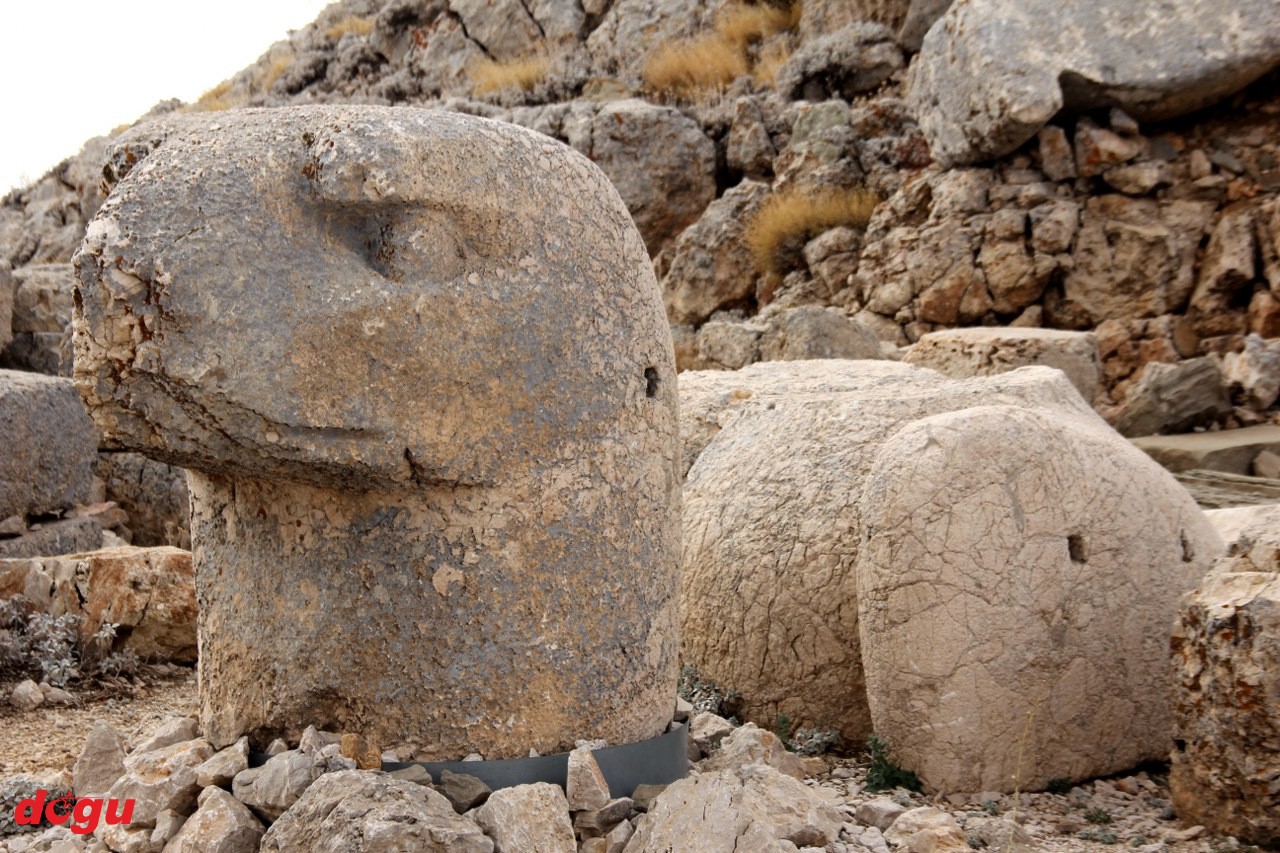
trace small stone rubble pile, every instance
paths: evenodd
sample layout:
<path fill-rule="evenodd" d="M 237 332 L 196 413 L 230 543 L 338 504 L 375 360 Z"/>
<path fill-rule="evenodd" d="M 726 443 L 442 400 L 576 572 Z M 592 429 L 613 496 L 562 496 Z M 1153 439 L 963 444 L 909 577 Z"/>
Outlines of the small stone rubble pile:
<path fill-rule="evenodd" d="M 1167 781 L 1159 768 L 1045 793 L 922 794 L 905 789 L 868 791 L 868 765 L 853 759 L 793 755 L 775 734 L 702 712 L 690 722 L 690 776 L 668 786 L 641 785 L 628 797 L 612 798 L 587 743 L 570 753 L 567 789 L 542 782 L 492 791 L 474 776 L 445 772 L 435 781 L 420 765 L 389 773 L 360 767 L 378 759 L 359 738 L 307 730 L 298 746 L 273 743 L 267 763 L 250 769 L 246 741 L 215 752 L 189 718 L 172 718 L 129 749 L 123 738 L 103 722 L 96 725 L 72 771 L 50 779 L 11 777 L 0 786 L 0 804 L 10 816 L 18 802 L 42 788 L 73 788 L 77 795 L 135 799 L 131 826 L 101 826 L 94 835 L 78 835 L 66 827 L 29 827 L 0 824 L 0 849 L 6 852 L 185 853 L 307 850 L 538 851 L 557 853 L 659 853 L 670 850 L 835 853 L 932 853 L 986 849 L 1008 851 L 1082 851 L 1114 849 L 1115 843 L 1147 853 L 1206 853 L 1240 848 L 1235 839 L 1178 823 L 1172 811 Z"/>

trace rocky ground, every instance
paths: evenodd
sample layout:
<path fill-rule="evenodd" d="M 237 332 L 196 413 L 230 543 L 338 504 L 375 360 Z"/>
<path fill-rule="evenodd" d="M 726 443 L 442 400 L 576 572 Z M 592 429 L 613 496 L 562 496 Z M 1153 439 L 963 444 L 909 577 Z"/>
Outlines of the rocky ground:
<path fill-rule="evenodd" d="M 902 813 L 929 806 L 943 814 L 929 816 L 936 847 L 907 849 L 1022 851 L 1108 851 L 1121 846 L 1150 853 L 1217 853 L 1258 850 L 1231 837 L 1180 823 L 1171 809 L 1166 765 L 1154 764 L 1130 772 L 1041 793 L 953 795 L 920 793 L 900 787 L 887 790 L 868 791 L 868 776 L 874 764 L 866 753 L 850 756 L 824 755 L 801 758 L 805 784 L 846 818 L 838 837 L 820 849 L 834 853 L 888 853 L 902 842 L 886 840 L 886 832 Z M 95 720 L 104 720 L 134 744 L 165 722 L 192 715 L 196 706 L 194 674 L 188 669 L 166 673 L 150 670 L 132 688 L 66 708 L 43 707 L 33 711 L 0 710 L 0 775 L 24 774 L 48 779 L 70 768 Z M 0 852 L 9 853 L 51 849 L 48 842 L 64 833 L 56 831 L 41 841 L 38 833 L 0 838 Z M 964 839 L 964 847 L 949 846 L 947 816 L 954 820 Z M 715 749 L 710 747 L 710 757 L 690 767 L 692 773 L 715 772 Z M 725 732 L 721 719 L 704 718 L 694 729 Z"/>

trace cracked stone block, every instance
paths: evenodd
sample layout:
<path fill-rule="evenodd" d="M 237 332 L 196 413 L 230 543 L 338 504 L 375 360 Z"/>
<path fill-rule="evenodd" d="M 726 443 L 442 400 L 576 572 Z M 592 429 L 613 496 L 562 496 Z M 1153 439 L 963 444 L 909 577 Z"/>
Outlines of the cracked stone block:
<path fill-rule="evenodd" d="M 936 791 L 1042 790 L 1053 778 L 1080 780 L 1107 775 L 1166 755 L 1173 708 L 1167 664 L 1169 630 L 1180 600 L 1219 555 L 1222 543 L 1203 513 L 1170 475 L 1081 406 L 1053 405 L 1031 408 L 993 399 L 907 423 L 879 449 L 862 494 L 865 537 L 857 568 L 859 625 L 874 730 L 892 746 L 895 760 Z"/>

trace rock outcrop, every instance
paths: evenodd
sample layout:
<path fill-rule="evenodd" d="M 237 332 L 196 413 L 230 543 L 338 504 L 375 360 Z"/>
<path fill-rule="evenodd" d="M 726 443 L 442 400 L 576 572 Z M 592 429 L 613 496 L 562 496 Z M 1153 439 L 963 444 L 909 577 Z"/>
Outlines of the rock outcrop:
<path fill-rule="evenodd" d="M 1009 153 L 1029 139 L 1063 108 L 1078 111 L 1118 106 L 1141 121 L 1164 120 L 1192 112 L 1242 88 L 1280 63 L 1280 25 L 1274 5 L 1264 0 L 1241 2 L 1226 19 L 1212 0 L 1179 3 L 1176 7 L 1149 0 L 1124 4 L 1078 3 L 1065 8 L 1055 3 L 1003 0 L 979 4 L 955 3 L 926 36 L 909 81 L 912 102 L 936 159 L 946 165 L 971 163 Z M 1207 20 L 1217 20 L 1218 27 L 1206 27 Z"/>

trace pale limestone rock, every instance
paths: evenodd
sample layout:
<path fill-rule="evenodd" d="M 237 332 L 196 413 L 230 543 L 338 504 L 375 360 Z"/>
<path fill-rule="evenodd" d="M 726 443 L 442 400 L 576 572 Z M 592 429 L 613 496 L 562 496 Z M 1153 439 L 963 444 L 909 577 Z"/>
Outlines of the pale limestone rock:
<path fill-rule="evenodd" d="M 781 853 L 805 846 L 824 846 L 837 838 L 845 817 L 834 805 L 798 781 L 764 765 L 754 765 L 739 770 L 705 773 L 679 780 L 668 787 L 651 805 L 648 813 L 638 820 L 635 833 L 625 848 L 628 853 L 663 853 L 674 850 L 696 850 L 702 853 L 726 853 L 749 850 L 755 853 Z"/>
<path fill-rule="evenodd" d="M 1261 533 L 1271 530 L 1280 529 L 1280 504 L 1261 504 L 1257 505 L 1207 510 L 1205 514 L 1223 541 L 1225 548 L 1224 553 L 1231 552 L 1247 540 L 1251 542 Z"/>
<path fill-rule="evenodd" d="M 1041 365 L 1062 370 L 1084 400 L 1091 403 L 1097 391 L 1100 374 L 1096 338 L 1092 333 L 1033 328 L 1015 329 L 976 327 L 933 332 L 925 335 L 908 351 L 904 359 L 906 363 L 933 369 L 954 378 L 994 375 L 1024 366 Z"/>
<path fill-rule="evenodd" d="M 74 789 L 79 796 L 102 796 L 124 774 L 125 742 L 117 732 L 104 720 L 96 720 L 73 767 Z"/>
<path fill-rule="evenodd" d="M 0 559 L 0 594 L 23 594 L 52 615 L 72 614 L 80 618 L 79 634 L 86 640 L 94 635 L 105 622 L 119 626 L 114 649 L 133 651 L 139 658 L 193 663 L 197 658 L 195 585 L 191 553 L 173 548 L 137 548 L 126 546 L 66 555 L 7 560 Z M 193 720 L 188 731 L 176 740 L 192 739 L 196 734 Z M 96 520 L 84 519 L 100 532 Z"/>
<path fill-rule="evenodd" d="M 906 811 L 905 807 L 888 797 L 880 797 L 858 805 L 855 814 L 858 821 L 865 825 L 875 827 L 882 831 L 889 829 L 896 819 Z"/>
<path fill-rule="evenodd" d="M 1115 104 L 1140 121 L 1163 120 L 1197 110 L 1247 85 L 1280 62 L 1276 8 L 1267 0 L 1249 0 L 1235 6 L 1226 18 L 1213 0 L 1189 0 L 1172 7 L 1154 0 L 1117 4 L 1086 2 L 1063 6 L 1051 0 L 995 0 L 984 3 L 955 3 L 926 36 L 908 79 L 909 95 L 936 160 L 947 166 L 1001 156 L 1019 147 L 1065 107 L 1076 112 Z"/>
<path fill-rule="evenodd" d="M 247 738 L 242 738 L 233 745 L 221 750 L 196 768 L 197 783 L 202 787 L 216 786 L 226 788 L 230 787 L 235 776 L 248 768 L 249 747 Z"/>
<path fill-rule="evenodd" d="M 73 304 L 72 293 L 75 281 L 71 264 L 55 264 L 33 265 L 14 271 L 13 276 L 16 282 L 12 307 L 13 313 L 12 326 L 13 332 L 48 333 L 63 333 L 71 327 Z"/>
<path fill-rule="evenodd" d="M 959 825 L 951 815 L 939 809 L 927 806 L 912 809 L 901 814 L 885 832 L 886 839 L 902 853 L 966 853 L 971 849 Z"/>
<path fill-rule="evenodd" d="M 703 773 L 724 770 L 737 771 L 749 765 L 756 764 L 766 765 L 788 776 L 801 781 L 806 777 L 804 762 L 801 758 L 787 751 L 780 739 L 772 732 L 758 728 L 754 723 L 748 723 L 733 731 L 701 765 Z"/>
<path fill-rule="evenodd" d="M 871 330 L 856 321 L 849 318 L 838 309 L 814 305 L 804 305 L 786 310 L 770 319 L 758 343 L 761 360 L 858 359 L 882 359 L 883 355 L 879 340 Z"/>
<path fill-rule="evenodd" d="M 1223 358 L 1223 378 L 1231 387 L 1239 389 L 1246 405 L 1261 412 L 1272 406 L 1280 396 L 1280 340 L 1267 341 L 1257 334 L 1250 334 L 1245 338 L 1243 351 L 1225 354 Z"/>
<path fill-rule="evenodd" d="M 610 791 L 609 786 L 589 747 L 579 747 L 571 751 L 568 757 L 566 793 L 570 811 L 598 810 L 610 801 Z"/>
<path fill-rule="evenodd" d="M 288 750 L 270 757 L 263 766 L 246 769 L 236 774 L 232 781 L 232 791 L 235 797 L 266 821 L 274 821 L 299 800 L 311 784 L 324 775 L 324 771 L 317 761 L 299 750 Z"/>
<path fill-rule="evenodd" d="M 1081 779 L 1103 776 L 1165 755 L 1173 706 L 1167 676 L 1167 632 L 1181 594 L 1195 585 L 1222 547 L 1206 517 L 1169 475 L 1080 405 L 1028 408 L 988 402 L 907 423 L 881 446 L 862 490 L 864 539 L 857 567 L 859 625 L 874 730 L 892 745 L 896 762 L 917 773 L 929 788 L 948 791 L 1040 790 L 1053 778 Z"/>
<path fill-rule="evenodd" d="M 719 746 L 721 742 L 735 730 L 734 725 L 727 720 L 711 712 L 701 712 L 694 715 L 689 725 L 689 740 L 704 752 L 708 752 Z"/>
<path fill-rule="evenodd" d="M 59 511 L 87 501 L 91 484 L 91 467 L 96 456 L 97 436 L 70 380 L 0 369 L 0 435 L 4 436 L 6 451 L 0 454 L 0 518 L 15 515 L 41 515 Z"/>
<path fill-rule="evenodd" d="M 733 306 L 754 296 L 757 274 L 744 241 L 744 233 L 752 217 L 769 195 L 769 185 L 747 179 L 709 204 L 698 220 L 683 231 L 673 244 L 671 266 L 662 281 L 664 303 L 671 322 L 701 323 L 719 309 Z"/>
<path fill-rule="evenodd" d="M 603 104 L 590 123 L 590 158 L 605 173 L 625 204 L 652 257 L 700 217 L 716 197 L 715 174 L 715 146 L 696 121 L 673 108 L 651 104 L 638 98 Z"/>
<path fill-rule="evenodd" d="M 1280 776 L 1280 533 L 1273 516 L 1255 525 L 1184 600 L 1181 617 L 1174 629 L 1172 649 L 1176 675 L 1177 695 L 1170 786 L 1175 810 L 1184 822 L 1205 826 L 1262 845 L 1280 837 L 1280 794 L 1274 781 Z"/>
<path fill-rule="evenodd" d="M 1150 362 L 1144 366 L 1136 381 L 1127 390 L 1124 402 L 1114 418 L 1114 426 L 1122 435 L 1134 437 L 1189 430 L 1194 427 L 1211 423 L 1230 409 L 1220 370 L 1209 357 L 1200 357 L 1176 363 Z"/>
<path fill-rule="evenodd" d="M 9 703 L 20 711 L 33 711 L 45 702 L 44 696 L 38 685 L 34 681 L 27 679 L 16 685 L 9 696 Z"/>
<path fill-rule="evenodd" d="M 146 828 L 149 834 L 161 812 L 171 810 L 184 814 L 193 812 L 200 789 L 195 777 L 195 768 L 212 755 L 213 751 L 208 742 L 201 738 L 168 745 L 151 751 L 141 752 L 136 750 L 124 759 L 125 772 L 106 792 L 106 798 L 123 801 L 130 798 L 136 801 L 130 829 Z M 100 834 L 105 826 L 98 829 Z"/>
<path fill-rule="evenodd" d="M 256 853 L 265 830 L 263 826 L 247 807 L 219 787 L 206 787 L 199 796 L 197 809 L 164 848 L 165 853 Z"/>
<path fill-rule="evenodd" d="M 6 259 L 0 257 L 0 351 L 3 351 L 12 339 L 12 316 L 15 286 L 11 263 Z"/>
<path fill-rule="evenodd" d="M 316 853 L 368 853 L 397 850 L 431 853 L 495 853 L 495 845 L 472 821 L 456 814 L 445 798 L 428 787 L 366 771 L 350 770 L 327 774 L 308 788 L 302 799 L 274 822 L 262 840 L 261 849 L 265 853 L 287 853 L 304 850 Z M 529 851 L 553 848 L 525 848 Z"/>
<path fill-rule="evenodd" d="M 474 750 L 493 758 L 552 753 L 583 737 L 622 744 L 657 736 L 669 722 L 677 664 L 678 454 L 674 358 L 652 266 L 629 214 L 600 168 L 553 140 L 517 126 L 455 113 L 347 105 L 184 116 L 132 131 L 151 140 L 142 160 L 118 180 L 91 227 L 77 266 L 83 305 L 76 317 L 78 384 L 99 425 L 116 443 L 190 470 L 194 548 L 203 585 L 199 610 L 201 727 L 215 745 L 300 736 L 304 724 L 358 732 L 387 750 L 415 741 L 421 758 L 456 759 Z M 691 218 L 714 196 L 714 147 L 695 121 L 667 108 L 619 101 L 593 117 L 596 160 L 622 163 L 640 143 L 665 156 L 663 175 L 636 176 L 633 183 L 664 209 L 689 186 Z M 707 180 L 668 149 L 684 143 Z M 652 222 L 675 229 L 686 223 L 654 208 Z M 233 306 L 237 335 L 225 334 Z"/>
<path fill-rule="evenodd" d="M 1249 476 L 1253 461 L 1260 452 L 1280 450 L 1280 425 L 1260 425 L 1240 429 L 1158 436 L 1133 437 L 1132 442 L 1168 470 L 1175 472 L 1204 469 Z"/>
<path fill-rule="evenodd" d="M 574 833 L 568 814 L 569 807 L 564 793 L 558 786 L 545 783 L 534 783 L 505 788 L 494 792 L 473 814 L 474 820 L 494 842 L 494 853 L 521 853 L 534 850 L 549 853 L 576 853 Z"/>

